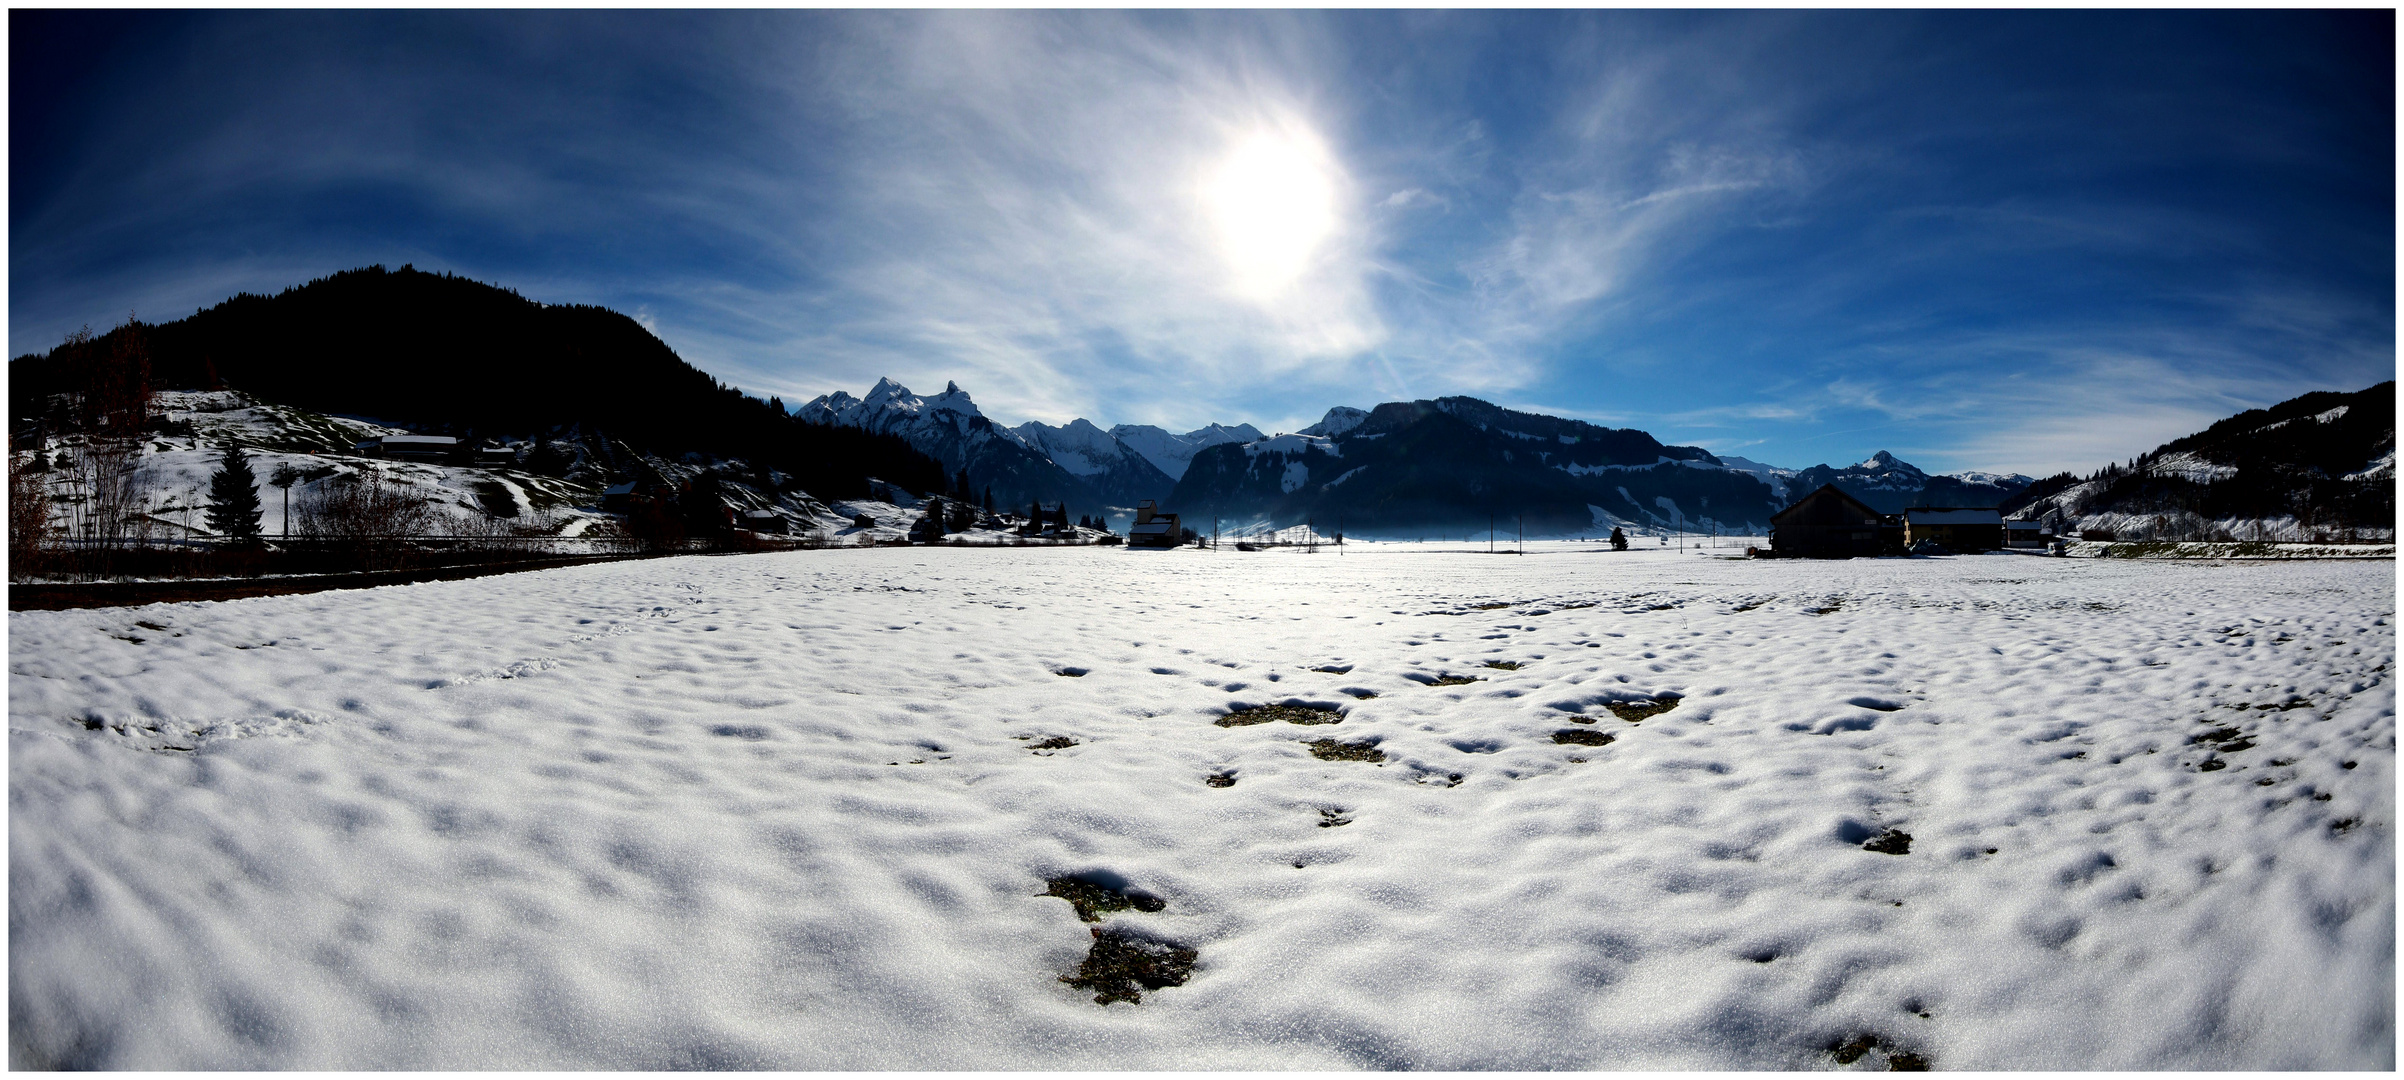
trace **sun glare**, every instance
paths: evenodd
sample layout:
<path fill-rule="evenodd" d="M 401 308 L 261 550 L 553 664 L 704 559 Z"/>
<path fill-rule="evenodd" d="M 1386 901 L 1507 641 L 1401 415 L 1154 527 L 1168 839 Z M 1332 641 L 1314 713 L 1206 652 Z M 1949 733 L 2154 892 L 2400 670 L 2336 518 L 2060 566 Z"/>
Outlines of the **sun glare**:
<path fill-rule="evenodd" d="M 1316 141 L 1283 133 L 1260 133 L 1243 140 L 1209 176 L 1202 191 L 1224 255 L 1232 271 L 1238 291 L 1259 298 L 1273 297 L 1308 270 L 1312 256 L 1335 229 L 1337 186 L 1333 164 Z"/>

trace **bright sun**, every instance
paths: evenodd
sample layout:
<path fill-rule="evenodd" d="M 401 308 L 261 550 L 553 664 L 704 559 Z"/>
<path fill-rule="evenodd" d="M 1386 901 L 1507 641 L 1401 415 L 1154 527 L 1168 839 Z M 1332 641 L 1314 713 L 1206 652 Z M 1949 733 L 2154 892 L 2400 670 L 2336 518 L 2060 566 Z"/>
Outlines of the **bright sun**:
<path fill-rule="evenodd" d="M 1260 133 L 1247 138 L 1207 177 L 1202 193 L 1239 291 L 1263 300 L 1283 290 L 1309 267 L 1311 256 L 1335 229 L 1337 188 L 1334 165 L 1317 141 L 1284 133 Z"/>

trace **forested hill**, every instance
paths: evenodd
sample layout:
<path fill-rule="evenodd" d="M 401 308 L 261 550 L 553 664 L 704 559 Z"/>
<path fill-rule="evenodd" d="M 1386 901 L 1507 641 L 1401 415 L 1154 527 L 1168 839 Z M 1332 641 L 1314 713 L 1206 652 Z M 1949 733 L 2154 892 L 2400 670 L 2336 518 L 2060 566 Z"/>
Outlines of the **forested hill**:
<path fill-rule="evenodd" d="M 2342 529 L 2391 536 L 2395 521 L 2395 384 L 2392 380 L 2353 393 L 2313 392 L 2264 409 L 2247 410 L 2123 463 L 2110 464 L 2083 479 L 2067 473 L 2039 480 L 2002 507 L 2008 516 L 2060 522 L 2065 528 L 2101 529 L 2125 536 L 2200 538 L 2269 536 L 2305 538 Z"/>
<path fill-rule="evenodd" d="M 130 324 L 94 341 L 11 362 L 11 416 L 31 416 L 50 391 L 75 385 L 74 365 L 92 355 L 121 354 L 129 343 L 146 349 L 153 383 L 161 389 L 231 387 L 259 398 L 321 412 L 357 415 L 455 435 L 524 434 L 577 425 L 662 454 L 700 451 L 784 469 L 822 499 L 863 493 L 862 478 L 873 474 L 913 490 L 941 490 L 947 478 L 940 466 L 893 436 L 795 422 L 778 403 L 751 398 L 696 369 L 630 317 L 599 306 L 538 304 L 510 290 L 456 276 L 373 266 L 339 273 L 269 296 L 242 294 L 183 320 L 157 325 Z"/>

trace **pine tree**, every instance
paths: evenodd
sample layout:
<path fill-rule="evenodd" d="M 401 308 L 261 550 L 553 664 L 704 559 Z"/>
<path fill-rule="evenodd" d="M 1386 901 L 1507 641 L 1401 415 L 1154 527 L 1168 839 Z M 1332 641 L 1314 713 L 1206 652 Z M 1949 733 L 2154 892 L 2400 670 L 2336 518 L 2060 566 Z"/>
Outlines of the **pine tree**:
<path fill-rule="evenodd" d="M 224 452 L 220 468 L 212 475 L 206 519 L 211 530 L 228 539 L 244 544 L 256 543 L 260 538 L 263 509 L 256 488 L 257 481 L 246 455 L 239 445 L 229 445 Z"/>

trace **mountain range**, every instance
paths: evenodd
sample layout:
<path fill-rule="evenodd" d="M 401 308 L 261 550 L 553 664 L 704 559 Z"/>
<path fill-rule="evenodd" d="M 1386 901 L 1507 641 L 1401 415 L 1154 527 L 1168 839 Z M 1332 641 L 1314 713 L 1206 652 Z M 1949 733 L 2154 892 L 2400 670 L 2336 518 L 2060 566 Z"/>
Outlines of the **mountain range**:
<path fill-rule="evenodd" d="M 1391 535 L 1483 529 L 1497 516 L 1544 536 L 1590 532 L 1614 527 L 1759 529 L 1792 498 L 1831 481 L 1885 510 L 1911 505 L 1994 506 L 2032 481 L 2026 476 L 1973 473 L 1932 476 L 1884 451 L 1856 466 L 1791 469 L 1717 456 L 1697 447 L 1665 446 L 1645 432 L 1511 410 L 1469 397 L 1382 404 L 1371 410 L 1339 405 L 1297 433 L 1270 435 L 1250 424 L 1212 424 L 1181 435 L 1143 424 L 1103 427 L 1083 418 L 1056 427 L 1033 421 L 1010 428 L 988 419 L 955 382 L 938 395 L 920 396 L 887 377 L 860 398 L 838 390 L 797 407 L 796 417 L 815 424 L 856 428 L 898 437 L 1002 503 L 1067 500 L 1075 506 L 1122 510 L 1145 498 L 1196 519 L 1214 517 L 1243 529 L 1323 521 L 1362 533 Z"/>
<path fill-rule="evenodd" d="M 858 497 L 878 482 L 912 492 L 989 493 L 997 506 L 1068 502 L 1071 514 L 1119 518 L 1146 498 L 1186 515 L 1259 528 L 1311 523 L 1388 536 L 1479 530 L 1490 521 L 1548 536 L 1614 527 L 1760 530 L 1778 508 L 1827 483 L 1887 513 L 1911 506 L 1999 506 L 2014 515 L 2165 535 L 2317 528 L 2393 531 L 2393 383 L 2352 394 L 2317 393 L 2242 414 L 2093 475 L 1929 474 L 1883 450 L 1854 465 L 1788 468 L 1661 442 L 1647 432 L 1513 410 L 1467 396 L 1333 408 L 1297 433 L 1267 433 L 1248 423 L 1213 423 L 1181 434 L 1150 425 L 992 421 L 956 383 L 924 398 L 888 377 L 859 398 L 838 390 L 793 409 L 716 382 L 630 318 L 599 306 L 543 304 L 469 278 L 376 266 L 334 274 L 271 296 L 242 294 L 174 323 L 128 325 L 10 362 L 10 406 L 18 435 L 39 435 L 62 401 L 94 399 L 94 372 L 168 389 L 236 389 L 258 400 L 428 432 L 520 442 L 579 485 L 641 480 L 670 460 L 749 480 L 771 496 Z"/>

